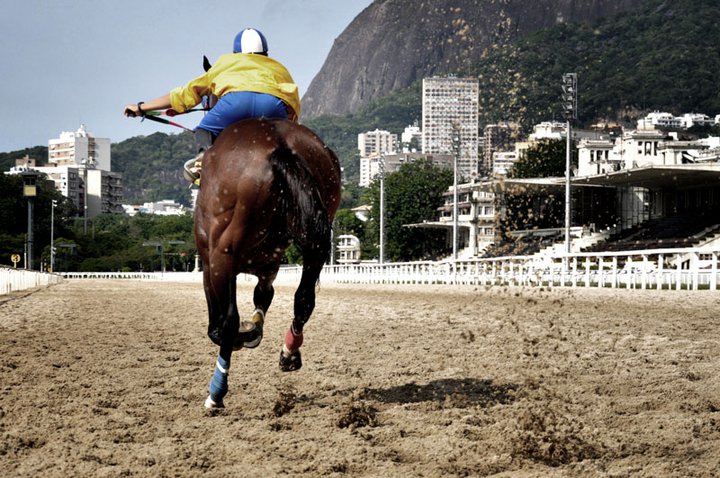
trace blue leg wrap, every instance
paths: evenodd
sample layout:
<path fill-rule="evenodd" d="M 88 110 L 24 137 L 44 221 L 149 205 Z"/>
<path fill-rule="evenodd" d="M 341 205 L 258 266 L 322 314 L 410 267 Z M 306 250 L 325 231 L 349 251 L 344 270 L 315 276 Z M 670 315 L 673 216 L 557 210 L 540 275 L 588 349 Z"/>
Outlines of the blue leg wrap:
<path fill-rule="evenodd" d="M 209 386 L 209 391 L 211 399 L 217 403 L 221 403 L 223 398 L 228 393 L 228 373 L 230 365 L 230 361 L 225 360 L 219 356 L 217 360 L 216 367 Z"/>

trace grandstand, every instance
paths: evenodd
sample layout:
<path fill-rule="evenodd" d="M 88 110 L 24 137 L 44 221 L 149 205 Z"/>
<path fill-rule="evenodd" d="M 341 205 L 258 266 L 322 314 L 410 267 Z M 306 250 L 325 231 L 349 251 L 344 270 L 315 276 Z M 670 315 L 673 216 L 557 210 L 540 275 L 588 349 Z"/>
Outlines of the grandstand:
<path fill-rule="evenodd" d="M 668 217 L 652 219 L 612 235 L 605 240 L 599 242 L 589 247 L 583 248 L 583 252 L 599 252 L 656 249 L 697 247 L 713 241 L 720 236 L 720 211 L 715 210 L 709 213 L 697 214 L 676 215 Z"/>

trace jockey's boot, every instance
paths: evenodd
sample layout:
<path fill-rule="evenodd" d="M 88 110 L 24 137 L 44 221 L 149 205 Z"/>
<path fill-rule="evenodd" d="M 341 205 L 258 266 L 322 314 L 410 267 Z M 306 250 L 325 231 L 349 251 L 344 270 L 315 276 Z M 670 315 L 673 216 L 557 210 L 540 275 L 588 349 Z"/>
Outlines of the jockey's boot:
<path fill-rule="evenodd" d="M 200 182 L 200 176 L 202 165 L 202 158 L 205 150 L 206 150 L 212 145 L 213 139 L 212 133 L 198 127 L 194 132 L 197 155 L 184 164 L 184 177 L 191 183 L 199 186 Z"/>

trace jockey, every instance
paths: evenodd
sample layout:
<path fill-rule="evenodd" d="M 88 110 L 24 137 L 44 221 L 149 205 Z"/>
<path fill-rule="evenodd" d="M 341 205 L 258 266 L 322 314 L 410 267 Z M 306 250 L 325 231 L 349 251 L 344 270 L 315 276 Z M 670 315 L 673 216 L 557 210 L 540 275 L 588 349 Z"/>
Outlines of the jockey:
<path fill-rule="evenodd" d="M 198 155 L 184 164 L 185 179 L 195 184 L 199 184 L 202 154 L 224 128 L 237 121 L 250 118 L 286 118 L 297 122 L 300 112 L 300 103 L 298 88 L 290 74 L 282 64 L 268 56 L 267 42 L 263 34 L 255 29 L 247 28 L 236 35 L 232 54 L 224 54 L 202 75 L 192 80 L 185 85 L 171 90 L 168 94 L 150 101 L 126 105 L 124 113 L 128 117 L 143 116 L 146 111 L 171 108 L 178 113 L 182 113 L 201 103 L 204 97 L 218 97 L 217 102 L 206 115 L 194 131 Z"/>

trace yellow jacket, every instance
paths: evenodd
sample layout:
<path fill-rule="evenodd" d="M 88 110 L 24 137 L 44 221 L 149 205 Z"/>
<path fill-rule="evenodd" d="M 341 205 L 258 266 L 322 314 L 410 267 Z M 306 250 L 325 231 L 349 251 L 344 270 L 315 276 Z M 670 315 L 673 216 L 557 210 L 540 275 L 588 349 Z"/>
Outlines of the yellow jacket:
<path fill-rule="evenodd" d="M 201 102 L 204 95 L 215 94 L 218 98 L 229 92 L 248 91 L 273 95 L 285 102 L 295 113 L 295 117 L 299 119 L 300 111 L 300 102 L 298 88 L 287 69 L 279 62 L 267 56 L 254 54 L 233 53 L 220 56 L 216 62 L 205 74 L 190 81 L 184 86 L 173 89 L 170 93 L 170 100 L 172 108 L 179 112 L 183 112 L 195 106 Z"/>

